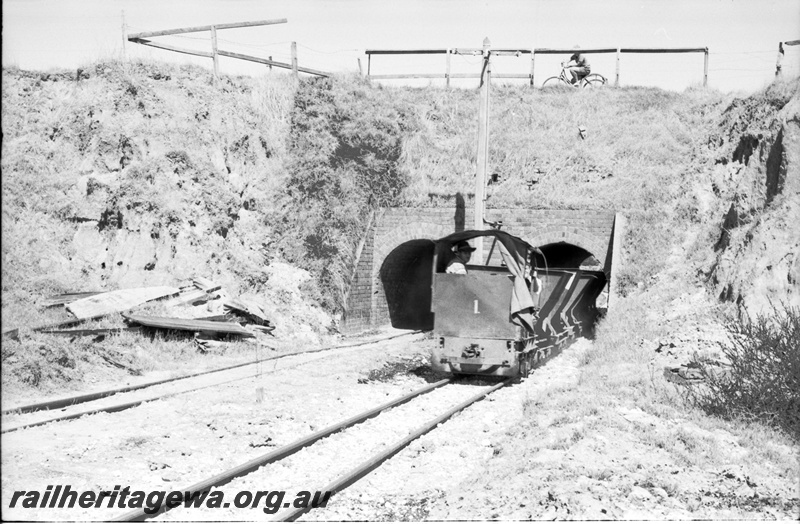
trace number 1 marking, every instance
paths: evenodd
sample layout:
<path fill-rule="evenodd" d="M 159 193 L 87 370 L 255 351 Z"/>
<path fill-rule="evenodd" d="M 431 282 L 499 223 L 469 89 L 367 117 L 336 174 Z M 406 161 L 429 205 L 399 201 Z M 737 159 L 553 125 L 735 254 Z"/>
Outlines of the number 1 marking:
<path fill-rule="evenodd" d="M 477 298 L 474 302 L 474 314 L 480 314 L 478 307 L 479 300 L 478 302 Z"/>

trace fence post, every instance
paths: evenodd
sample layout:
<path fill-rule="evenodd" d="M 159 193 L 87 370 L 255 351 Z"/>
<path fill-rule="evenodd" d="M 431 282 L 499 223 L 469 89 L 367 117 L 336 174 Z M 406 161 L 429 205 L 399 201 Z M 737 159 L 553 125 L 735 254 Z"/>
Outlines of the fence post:
<path fill-rule="evenodd" d="M 535 54 L 535 48 L 531 48 L 531 59 L 530 80 L 530 85 L 532 88 L 535 84 L 534 83 L 534 76 Z"/>
<path fill-rule="evenodd" d="M 781 63 L 784 56 L 784 51 L 783 42 L 779 42 L 779 46 L 777 58 L 775 76 L 780 78 L 782 71 L 782 67 Z"/>
<path fill-rule="evenodd" d="M 359 56 L 357 59 L 358 67 L 360 76 L 363 76 L 363 73 L 362 64 Z"/>
<path fill-rule="evenodd" d="M 212 52 L 213 67 L 214 71 L 214 76 L 215 80 L 219 78 L 218 63 L 218 53 L 217 38 L 216 27 L 212 25 L 211 28 Z"/>
<path fill-rule="evenodd" d="M 450 87 L 451 64 L 451 49 L 448 48 L 446 52 L 446 87 Z"/>
<path fill-rule="evenodd" d="M 616 66 L 615 87 L 619 87 L 620 73 L 620 66 L 621 50 L 618 46 L 616 53 Z"/>
<path fill-rule="evenodd" d="M 708 48 L 706 47 L 704 51 L 704 76 L 703 87 L 707 87 L 708 70 L 709 54 Z"/>
<path fill-rule="evenodd" d="M 295 77 L 298 77 L 298 69 L 297 48 L 297 44 L 293 41 L 291 44 L 291 60 L 292 72 Z"/>

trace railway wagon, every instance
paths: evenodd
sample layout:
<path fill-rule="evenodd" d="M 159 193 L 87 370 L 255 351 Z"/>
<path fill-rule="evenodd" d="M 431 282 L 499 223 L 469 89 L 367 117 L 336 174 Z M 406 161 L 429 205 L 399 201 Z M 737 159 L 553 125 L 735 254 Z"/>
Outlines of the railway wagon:
<path fill-rule="evenodd" d="M 595 301 L 607 282 L 604 272 L 574 268 L 548 268 L 542 252 L 515 236 L 496 230 L 482 231 L 464 231 L 447 236 L 436 242 L 433 264 L 431 309 L 434 315 L 434 334 L 436 342 L 431 355 L 432 364 L 435 369 L 449 373 L 502 376 L 527 376 L 530 370 L 556 354 L 572 339 L 590 333 L 597 316 Z M 490 237 L 492 241 L 486 263 L 470 260 L 466 265 L 466 274 L 447 273 L 447 266 L 454 257 L 453 248 L 480 237 Z"/>

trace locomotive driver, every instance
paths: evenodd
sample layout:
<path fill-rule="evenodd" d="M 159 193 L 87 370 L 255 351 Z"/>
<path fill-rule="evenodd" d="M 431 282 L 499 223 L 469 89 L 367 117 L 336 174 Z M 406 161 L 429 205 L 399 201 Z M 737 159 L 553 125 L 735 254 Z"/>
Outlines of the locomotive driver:
<path fill-rule="evenodd" d="M 453 252 L 455 256 L 448 264 L 446 268 L 446 273 L 453 274 L 467 274 L 466 263 L 470 260 L 472 252 L 476 249 L 471 247 L 467 241 L 461 240 L 453 248 Z"/>

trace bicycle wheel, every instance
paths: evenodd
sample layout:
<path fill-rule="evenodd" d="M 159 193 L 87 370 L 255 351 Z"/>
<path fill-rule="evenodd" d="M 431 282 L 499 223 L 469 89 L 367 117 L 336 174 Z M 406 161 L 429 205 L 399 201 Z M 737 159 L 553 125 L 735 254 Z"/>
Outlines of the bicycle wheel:
<path fill-rule="evenodd" d="M 582 87 L 599 87 L 607 84 L 606 78 L 599 74 L 590 74 L 585 77 L 582 81 Z"/>
<path fill-rule="evenodd" d="M 561 87 L 571 87 L 571 85 L 562 78 L 558 76 L 554 76 L 545 80 L 542 85 L 542 88 Z"/>

